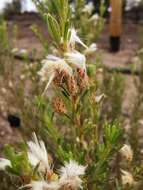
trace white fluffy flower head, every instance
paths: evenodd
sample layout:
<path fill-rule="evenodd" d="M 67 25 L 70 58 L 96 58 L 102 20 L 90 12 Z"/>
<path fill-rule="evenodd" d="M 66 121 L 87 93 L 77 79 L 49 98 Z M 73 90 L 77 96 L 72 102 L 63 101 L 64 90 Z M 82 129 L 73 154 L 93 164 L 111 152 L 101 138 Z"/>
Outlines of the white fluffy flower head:
<path fill-rule="evenodd" d="M 11 167 L 11 163 L 10 160 L 2 158 L 0 158 L 0 170 L 5 170 L 7 166 Z"/>
<path fill-rule="evenodd" d="M 39 171 L 45 172 L 46 171 L 50 171 L 50 166 L 48 158 L 48 156 L 44 142 L 42 140 L 38 141 L 38 140 L 35 133 L 33 135 L 33 141 L 30 141 L 26 144 L 28 144 L 28 149 L 29 147 L 27 154 L 28 154 L 28 158 L 31 165 L 35 167 L 36 166 L 39 164 Z"/>
<path fill-rule="evenodd" d="M 88 2 L 90 3 L 87 3 L 84 7 L 82 11 L 83 12 L 90 14 L 92 14 L 93 9 L 94 11 L 94 6 L 93 2 Z"/>
<path fill-rule="evenodd" d="M 85 54 L 89 55 L 87 54 L 92 54 L 96 52 L 97 48 L 97 47 L 96 43 L 92 43 L 85 51 Z"/>
<path fill-rule="evenodd" d="M 96 14 L 94 14 L 90 17 L 89 21 L 91 21 L 95 27 L 97 24 L 97 22 L 99 18 L 99 16 L 96 12 Z"/>
<path fill-rule="evenodd" d="M 78 36 L 76 30 L 73 28 L 72 27 L 69 31 L 71 34 L 69 41 L 69 48 L 75 49 L 73 48 L 75 48 L 75 44 L 77 43 L 81 45 L 85 48 L 87 48 L 87 47 Z"/>
<path fill-rule="evenodd" d="M 82 70 L 86 71 L 86 59 L 85 55 L 84 55 L 77 51 L 71 51 L 73 52 L 69 52 L 65 53 L 65 59 L 68 63 L 77 68 L 84 69 Z"/>
<path fill-rule="evenodd" d="M 124 186 L 128 186 L 126 185 L 130 186 L 134 184 L 134 180 L 132 174 L 131 173 L 124 170 L 121 170 L 122 176 L 121 174 L 122 185 Z"/>
<path fill-rule="evenodd" d="M 48 55 L 50 56 L 46 56 L 48 57 L 42 61 L 43 65 L 42 69 L 37 73 L 41 76 L 41 80 L 44 81 L 48 81 L 47 86 L 46 84 L 46 89 L 44 90 L 48 90 L 47 89 L 53 80 L 56 74 L 57 69 L 59 72 L 64 71 L 68 74 L 71 75 L 72 75 L 72 69 L 65 61 L 65 60 L 55 56 L 51 55 Z"/>
<path fill-rule="evenodd" d="M 33 190 L 58 190 L 60 187 L 58 183 L 59 182 L 54 181 L 56 182 L 52 182 L 48 183 L 45 181 L 32 181 L 31 183 L 20 188 L 20 189 L 27 188 L 31 188 Z"/>
<path fill-rule="evenodd" d="M 90 21 L 97 21 L 99 19 L 99 15 L 97 13 L 93 14 L 90 18 Z"/>
<path fill-rule="evenodd" d="M 60 170 L 60 177 L 59 181 L 60 185 L 64 187 L 64 186 L 74 188 L 72 189 L 82 188 L 82 178 L 81 180 L 80 176 L 85 174 L 85 171 L 86 167 L 78 164 L 77 162 L 70 160 L 70 162 L 65 164 L 65 166 L 63 166 Z"/>

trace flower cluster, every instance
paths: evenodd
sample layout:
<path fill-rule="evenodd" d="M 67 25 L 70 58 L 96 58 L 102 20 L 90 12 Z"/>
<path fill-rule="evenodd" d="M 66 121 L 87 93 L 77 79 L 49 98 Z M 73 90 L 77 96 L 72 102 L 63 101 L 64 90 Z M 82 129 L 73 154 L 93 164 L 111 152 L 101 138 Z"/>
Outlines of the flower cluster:
<path fill-rule="evenodd" d="M 54 82 L 54 84 L 58 84 L 58 86 L 60 86 L 64 83 L 67 82 L 68 84 L 68 89 L 72 89 L 70 88 L 75 85 L 72 84 L 75 84 L 73 75 L 74 76 L 79 76 L 82 83 L 87 84 L 86 63 L 86 55 L 89 55 L 95 52 L 97 48 L 96 45 L 97 44 L 92 44 L 88 47 L 84 44 L 78 36 L 75 29 L 73 28 L 72 28 L 68 30 L 68 32 L 70 35 L 69 41 L 67 43 L 67 48 L 65 52 L 64 53 L 63 57 L 59 56 L 52 55 L 48 55 L 42 62 L 43 67 L 42 68 L 38 73 L 40 75 L 41 79 L 41 81 L 48 81 L 44 92 L 46 92 L 46 91 L 52 82 Z M 85 48 L 84 54 L 81 53 L 75 49 L 76 43 L 77 43 L 81 45 Z M 82 71 L 79 73 L 83 73 L 82 75 L 78 75 L 79 71 Z M 69 81 L 71 81 L 71 84 L 69 84 Z"/>
<path fill-rule="evenodd" d="M 66 190 L 71 189 L 75 190 L 79 188 L 82 188 L 82 181 L 81 176 L 85 175 L 85 171 L 86 167 L 78 164 L 76 161 L 71 160 L 68 162 L 58 170 L 58 174 L 56 174 L 53 170 L 53 165 L 51 157 L 47 152 L 44 142 L 41 139 L 39 142 L 35 133 L 33 135 L 33 141 L 30 141 L 27 143 L 28 147 L 27 152 L 27 156 L 28 162 L 32 169 L 35 173 L 37 169 L 37 173 L 36 177 L 30 178 L 30 175 L 29 178 L 29 184 L 23 184 L 21 188 L 20 189 L 26 188 L 30 188 L 33 190 L 53 190 L 64 189 Z M 0 158 L 0 170 L 7 170 L 7 168 L 11 168 L 12 170 L 13 165 L 12 161 L 8 160 L 9 159 Z"/>

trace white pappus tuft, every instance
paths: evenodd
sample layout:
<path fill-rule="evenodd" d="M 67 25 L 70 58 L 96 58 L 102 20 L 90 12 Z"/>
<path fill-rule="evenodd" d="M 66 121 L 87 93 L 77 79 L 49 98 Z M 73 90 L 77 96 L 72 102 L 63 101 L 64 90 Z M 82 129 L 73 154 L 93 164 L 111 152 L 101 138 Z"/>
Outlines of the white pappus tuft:
<path fill-rule="evenodd" d="M 60 177 L 59 182 L 62 187 L 68 187 L 72 189 L 76 189 L 75 190 L 79 188 L 82 188 L 82 179 L 79 177 L 85 174 L 86 167 L 78 164 L 78 163 L 72 160 L 70 160 L 69 163 L 65 163 L 65 166 L 61 167 L 60 172 L 59 170 L 60 174 Z"/>

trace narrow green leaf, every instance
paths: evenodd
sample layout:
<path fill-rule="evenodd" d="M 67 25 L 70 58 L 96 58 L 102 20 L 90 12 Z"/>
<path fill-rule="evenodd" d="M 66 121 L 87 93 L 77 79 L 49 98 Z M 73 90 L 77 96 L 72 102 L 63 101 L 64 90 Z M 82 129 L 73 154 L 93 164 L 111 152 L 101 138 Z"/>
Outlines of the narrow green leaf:
<path fill-rule="evenodd" d="M 50 34 L 53 39 L 53 41 L 54 39 L 56 43 L 59 44 L 61 40 L 61 35 L 59 34 L 61 34 L 60 30 L 60 26 L 59 25 L 55 18 L 49 14 L 46 15 L 46 20 L 48 28 L 48 30 Z"/>

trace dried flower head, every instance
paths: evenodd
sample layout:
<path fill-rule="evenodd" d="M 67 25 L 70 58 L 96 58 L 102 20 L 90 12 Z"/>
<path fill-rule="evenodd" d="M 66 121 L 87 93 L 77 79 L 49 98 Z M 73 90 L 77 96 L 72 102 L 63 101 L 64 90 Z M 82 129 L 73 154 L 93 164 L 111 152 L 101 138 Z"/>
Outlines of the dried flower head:
<path fill-rule="evenodd" d="M 67 112 L 65 105 L 61 98 L 57 97 L 54 97 L 52 101 L 52 104 L 54 111 L 60 114 L 66 114 Z"/>
<path fill-rule="evenodd" d="M 80 176 L 85 174 L 85 171 L 86 167 L 78 164 L 77 162 L 70 160 L 69 163 L 65 163 L 65 167 L 64 165 L 60 170 L 60 178 L 59 180 L 60 186 L 66 189 L 73 190 L 75 190 L 79 188 L 82 188 L 82 178 L 81 180 Z"/>
<path fill-rule="evenodd" d="M 74 77 L 72 75 L 70 78 L 70 75 L 67 79 L 67 88 L 69 92 L 71 95 L 75 95 L 77 92 L 78 91 L 77 84 Z"/>
<path fill-rule="evenodd" d="M 78 84 L 81 90 L 82 90 L 88 87 L 89 81 L 88 77 L 85 71 L 81 69 L 77 69 L 77 70 Z"/>
<path fill-rule="evenodd" d="M 55 77 L 57 73 L 58 70 L 59 73 L 64 71 L 66 73 L 71 76 L 73 72 L 71 67 L 65 62 L 65 60 L 55 56 L 49 55 L 47 58 L 42 61 L 43 65 L 42 69 L 37 73 L 41 76 L 41 80 L 44 81 L 48 81 L 47 86 L 46 84 L 45 92 Z"/>
<path fill-rule="evenodd" d="M 70 77 L 72 77 L 65 72 L 66 71 L 61 71 L 57 70 L 55 76 L 53 80 L 53 83 L 57 86 L 61 87 L 63 84 L 67 82 L 67 78 Z"/>
<path fill-rule="evenodd" d="M 119 151 L 122 157 L 126 160 L 131 162 L 133 158 L 133 152 L 130 145 L 124 144 L 124 146 L 119 150 L 121 151 Z"/>
<path fill-rule="evenodd" d="M 122 185 L 125 186 L 132 186 L 134 184 L 134 180 L 132 174 L 129 172 L 122 170 L 121 169 L 122 176 L 121 174 Z"/>

